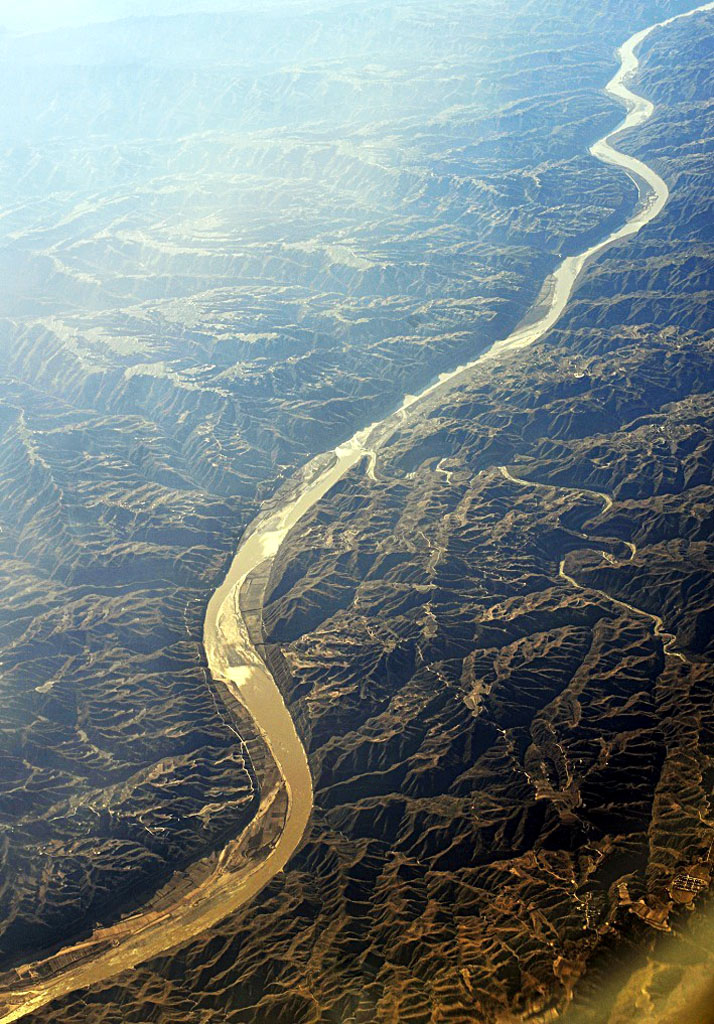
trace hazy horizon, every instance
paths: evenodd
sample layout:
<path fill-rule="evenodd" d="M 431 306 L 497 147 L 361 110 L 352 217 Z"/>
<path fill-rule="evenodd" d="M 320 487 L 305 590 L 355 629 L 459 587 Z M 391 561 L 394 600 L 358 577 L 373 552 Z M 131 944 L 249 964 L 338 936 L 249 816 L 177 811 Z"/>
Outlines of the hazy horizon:
<path fill-rule="evenodd" d="M 0 29 L 15 34 L 31 34 L 113 21 L 131 17 L 169 16 L 178 14 L 224 12 L 254 9 L 254 5 L 242 0 L 137 0 L 64 0 L 56 4 L 49 0 L 29 0 L 21 6 L 9 0 L 0 0 Z M 297 7 L 305 5 L 305 0 L 262 0 L 261 9 L 262 13 L 272 7 Z"/>

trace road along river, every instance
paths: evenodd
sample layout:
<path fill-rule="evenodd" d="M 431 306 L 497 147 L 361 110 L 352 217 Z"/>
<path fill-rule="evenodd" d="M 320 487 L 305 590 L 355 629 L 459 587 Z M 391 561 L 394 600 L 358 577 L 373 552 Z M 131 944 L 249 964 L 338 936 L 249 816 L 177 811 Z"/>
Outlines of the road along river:
<path fill-rule="evenodd" d="M 366 458 L 366 472 L 373 477 L 377 450 L 414 406 L 467 374 L 475 365 L 504 358 L 540 340 L 558 321 L 586 264 L 609 247 L 634 235 L 661 213 L 669 196 L 667 185 L 654 170 L 614 146 L 621 133 L 644 124 L 653 115 L 653 104 L 631 91 L 627 83 L 638 67 L 637 48 L 655 30 L 700 12 L 714 10 L 714 1 L 635 33 L 619 50 L 620 68 L 605 90 L 626 107 L 626 117 L 619 127 L 591 147 L 593 157 L 626 171 L 638 187 L 640 202 L 628 221 L 602 241 L 578 255 L 565 258 L 550 277 L 532 313 L 519 328 L 474 359 L 441 376 L 416 395 L 407 395 L 396 411 L 306 464 L 245 532 L 226 577 L 209 602 L 204 627 L 204 643 L 210 671 L 252 719 L 274 763 L 264 781 L 257 818 L 212 861 L 210 873 L 199 884 L 160 909 L 147 908 L 112 927 L 97 929 L 90 938 L 0 978 L 0 1024 L 8 1024 L 71 992 L 112 977 L 204 932 L 248 902 L 283 868 L 303 836 L 312 807 L 312 786 L 306 755 L 280 691 L 257 648 L 244 608 L 246 595 L 257 575 L 265 582 L 270 565 L 288 533 L 349 470 Z"/>

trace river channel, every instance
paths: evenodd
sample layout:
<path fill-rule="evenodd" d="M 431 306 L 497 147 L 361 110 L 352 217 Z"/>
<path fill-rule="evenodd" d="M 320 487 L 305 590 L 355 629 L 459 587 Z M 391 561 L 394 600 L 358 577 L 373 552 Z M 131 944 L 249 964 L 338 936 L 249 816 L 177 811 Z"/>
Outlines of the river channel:
<path fill-rule="evenodd" d="M 653 103 L 633 92 L 627 84 L 638 68 L 637 48 L 655 30 L 714 7 L 713 1 L 642 30 L 626 41 L 619 50 L 620 67 L 605 91 L 624 106 L 627 114 L 619 126 L 590 148 L 591 155 L 626 172 L 636 184 L 640 199 L 630 219 L 602 241 L 562 261 L 546 283 L 533 310 L 520 327 L 469 362 L 441 375 L 417 394 L 405 396 L 398 408 L 381 420 L 359 430 L 352 437 L 308 462 L 245 531 L 225 579 L 209 601 L 204 626 L 204 646 L 212 678 L 221 682 L 252 719 L 274 761 L 279 784 L 263 795 L 257 820 L 268 840 L 259 843 L 258 825 L 253 824 L 223 849 L 207 878 L 168 907 L 138 913 L 109 928 L 98 928 L 91 937 L 42 961 L 27 965 L 0 980 L 0 1024 L 8 1024 L 71 992 L 112 977 L 204 932 L 251 900 L 285 865 L 299 844 L 307 826 L 313 803 L 311 779 L 305 751 L 280 691 L 257 647 L 244 611 L 245 587 L 257 574 L 265 580 L 271 564 L 287 535 L 346 473 L 364 459 L 368 474 L 373 475 L 376 451 L 415 406 L 464 377 L 476 365 L 505 358 L 541 339 L 559 320 L 586 265 L 610 246 L 633 236 L 660 214 L 670 197 L 666 183 L 651 167 L 615 148 L 620 135 L 644 124 L 653 115 Z M 246 850 L 260 849 L 260 856 L 247 857 Z"/>

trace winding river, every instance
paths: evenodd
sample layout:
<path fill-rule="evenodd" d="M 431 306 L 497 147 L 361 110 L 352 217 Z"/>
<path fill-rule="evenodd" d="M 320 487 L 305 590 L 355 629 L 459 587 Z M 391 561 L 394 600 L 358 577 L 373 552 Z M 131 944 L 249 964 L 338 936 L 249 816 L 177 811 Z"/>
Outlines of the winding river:
<path fill-rule="evenodd" d="M 558 576 L 575 589 L 588 591 L 597 594 L 608 603 L 612 604 L 639 618 L 643 618 L 652 624 L 654 637 L 661 641 L 663 654 L 667 657 L 676 659 L 687 664 L 689 660 L 682 652 L 676 649 L 678 643 L 676 635 L 666 631 L 662 617 L 629 603 L 593 586 L 581 584 L 565 571 L 565 558 L 559 562 Z M 594 498 L 602 503 L 602 513 L 607 512 L 613 505 L 613 499 L 609 494 L 580 487 L 567 487 L 541 483 L 516 476 L 505 466 L 500 466 L 499 471 L 506 480 L 521 487 L 545 491 L 549 494 L 563 492 Z M 635 543 L 620 541 L 629 551 L 629 557 L 626 562 L 616 558 L 605 549 L 600 552 L 604 560 L 614 565 L 633 564 L 638 552 Z M 617 541 L 617 537 L 609 539 Z M 583 534 L 583 539 L 589 539 Z"/>
<path fill-rule="evenodd" d="M 147 908 L 114 926 L 97 929 L 90 938 L 47 958 L 5 975 L 0 980 L 0 1024 L 8 1024 L 68 993 L 114 976 L 204 932 L 250 900 L 284 867 L 304 834 L 312 808 L 312 785 L 306 754 L 279 689 L 252 638 L 251 617 L 259 623 L 261 602 L 248 609 L 249 595 L 262 595 L 269 568 L 287 534 L 352 467 L 366 459 L 366 472 L 373 478 L 377 449 L 406 416 L 408 410 L 467 374 L 475 365 L 501 359 L 533 344 L 547 333 L 559 319 L 586 264 L 609 247 L 636 234 L 661 213 L 670 195 L 666 184 L 652 168 L 615 148 L 621 134 L 645 123 L 653 114 L 654 105 L 628 88 L 628 81 L 638 67 L 637 47 L 655 30 L 700 12 L 714 10 L 714 1 L 646 28 L 629 38 L 619 50 L 620 68 L 606 87 L 607 93 L 626 107 L 626 116 L 620 126 L 590 148 L 593 157 L 624 170 L 637 185 L 640 201 L 629 220 L 605 239 L 581 253 L 564 259 L 549 279 L 528 321 L 474 359 L 439 377 L 416 395 L 406 395 L 398 409 L 382 420 L 365 427 L 334 449 L 311 460 L 252 523 L 241 541 L 227 575 L 209 603 L 204 626 L 204 643 L 210 672 L 251 717 L 274 763 L 273 779 L 265 783 L 256 819 L 211 862 L 202 882 L 159 909 Z"/>

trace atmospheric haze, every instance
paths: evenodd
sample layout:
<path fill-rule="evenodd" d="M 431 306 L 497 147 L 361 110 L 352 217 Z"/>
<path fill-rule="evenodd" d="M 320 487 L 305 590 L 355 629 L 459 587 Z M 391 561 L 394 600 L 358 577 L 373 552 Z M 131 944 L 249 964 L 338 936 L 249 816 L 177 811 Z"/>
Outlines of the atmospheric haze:
<path fill-rule="evenodd" d="M 714 963 L 705 914 L 714 861 L 714 378 L 711 181 L 714 14 L 685 0 L 542 0 L 303 0 L 263 3 L 119 0 L 0 3 L 0 470 L 0 1020 L 40 1024 L 325 1024 L 574 1022 L 671 1024 L 697 991 L 701 1018 Z"/>

